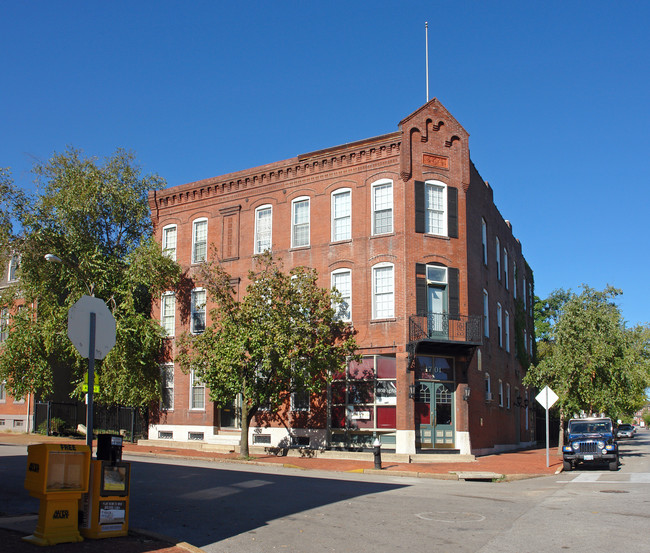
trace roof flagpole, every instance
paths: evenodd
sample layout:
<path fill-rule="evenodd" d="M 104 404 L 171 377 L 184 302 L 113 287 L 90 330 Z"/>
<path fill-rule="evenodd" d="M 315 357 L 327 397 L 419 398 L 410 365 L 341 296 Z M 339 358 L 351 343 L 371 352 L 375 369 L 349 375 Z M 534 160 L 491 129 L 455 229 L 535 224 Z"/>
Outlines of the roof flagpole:
<path fill-rule="evenodd" d="M 426 100 L 428 104 L 429 98 L 429 72 L 428 39 L 428 22 L 425 22 L 425 40 L 426 52 L 425 56 L 426 60 L 425 65 L 426 63 Z"/>

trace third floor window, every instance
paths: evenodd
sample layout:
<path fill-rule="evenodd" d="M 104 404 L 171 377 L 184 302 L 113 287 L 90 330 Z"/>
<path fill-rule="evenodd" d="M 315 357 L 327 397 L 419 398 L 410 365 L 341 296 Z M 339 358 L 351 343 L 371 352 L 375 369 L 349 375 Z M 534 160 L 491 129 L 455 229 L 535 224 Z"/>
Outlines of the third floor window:
<path fill-rule="evenodd" d="M 332 195 L 332 241 L 350 240 L 351 236 L 351 191 L 348 189 L 336 190 Z"/>
<path fill-rule="evenodd" d="M 292 202 L 292 247 L 302 247 L 309 246 L 310 242 L 310 202 L 309 198 L 298 198 Z"/>
<path fill-rule="evenodd" d="M 372 185 L 372 235 L 384 234 L 393 232 L 393 184 L 391 180 L 383 179 Z"/>
<path fill-rule="evenodd" d="M 256 209 L 255 214 L 255 234 L 254 253 L 259 254 L 271 249 L 272 241 L 272 208 L 269 204 Z"/>
<path fill-rule="evenodd" d="M 207 255 L 207 227 L 208 223 L 207 219 L 200 219 L 193 222 L 192 258 L 192 263 L 201 263 L 206 261 Z"/>

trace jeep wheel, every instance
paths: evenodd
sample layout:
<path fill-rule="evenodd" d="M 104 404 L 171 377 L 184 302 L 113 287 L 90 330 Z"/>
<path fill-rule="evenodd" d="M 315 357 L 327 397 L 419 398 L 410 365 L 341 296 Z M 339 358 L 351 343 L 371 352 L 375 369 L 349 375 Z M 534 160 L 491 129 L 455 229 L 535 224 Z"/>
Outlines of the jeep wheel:
<path fill-rule="evenodd" d="M 617 471 L 619 468 L 619 462 L 618 455 L 615 460 L 610 462 L 609 463 L 609 470 L 612 471 Z"/>
<path fill-rule="evenodd" d="M 563 461 L 563 470 L 566 471 L 571 471 L 573 468 L 572 463 L 569 461 Z"/>

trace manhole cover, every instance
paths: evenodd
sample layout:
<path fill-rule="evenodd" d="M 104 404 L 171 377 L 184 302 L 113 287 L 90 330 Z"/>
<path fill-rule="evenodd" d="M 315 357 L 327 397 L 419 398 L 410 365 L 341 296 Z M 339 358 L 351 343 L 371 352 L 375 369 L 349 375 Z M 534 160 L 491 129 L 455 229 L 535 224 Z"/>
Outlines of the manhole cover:
<path fill-rule="evenodd" d="M 629 493 L 629 491 L 623 490 L 618 490 L 614 489 L 616 490 L 600 490 L 601 493 Z"/>
<path fill-rule="evenodd" d="M 485 520 L 485 516 L 476 513 L 466 512 L 449 512 L 439 511 L 437 512 L 428 512 L 418 513 L 416 516 L 424 520 L 439 522 L 446 522 L 450 523 L 459 522 L 481 522 Z"/>

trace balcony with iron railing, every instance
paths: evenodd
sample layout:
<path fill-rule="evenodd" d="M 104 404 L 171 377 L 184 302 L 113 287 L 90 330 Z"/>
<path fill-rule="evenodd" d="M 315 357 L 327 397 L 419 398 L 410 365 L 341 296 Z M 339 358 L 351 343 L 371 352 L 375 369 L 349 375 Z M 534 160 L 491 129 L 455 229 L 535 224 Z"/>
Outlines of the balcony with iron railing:
<path fill-rule="evenodd" d="M 463 315 L 444 313 L 430 313 L 409 316 L 409 339 L 411 343 L 422 341 L 453 343 L 472 345 L 482 345 L 483 329 L 483 317 L 478 315 Z"/>

